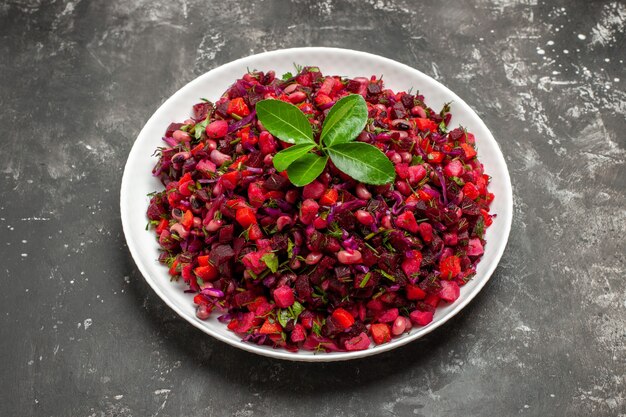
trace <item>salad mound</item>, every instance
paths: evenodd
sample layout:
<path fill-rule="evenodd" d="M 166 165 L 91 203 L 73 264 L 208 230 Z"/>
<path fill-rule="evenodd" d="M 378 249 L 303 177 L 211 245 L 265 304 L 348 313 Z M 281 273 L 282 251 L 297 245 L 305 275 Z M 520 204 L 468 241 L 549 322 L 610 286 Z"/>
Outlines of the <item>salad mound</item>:
<path fill-rule="evenodd" d="M 448 129 L 452 115 L 447 104 L 438 113 L 426 105 L 422 95 L 386 89 L 381 78 L 325 76 L 317 67 L 303 67 L 278 79 L 273 71 L 244 73 L 215 103 L 205 100 L 193 106 L 192 118 L 168 125 L 153 173 L 165 188 L 152 194 L 147 215 L 161 247 L 160 262 L 166 265 L 173 280 L 182 279 L 194 295 L 197 317 L 204 321 L 213 314 L 247 342 L 290 350 L 353 351 L 388 342 L 415 327 L 428 325 L 439 304 L 455 302 L 462 286 L 470 280 L 483 253 L 485 229 L 493 222 L 488 208 L 494 197 L 487 189 L 489 179 L 477 157 L 474 135 L 461 127 Z M 256 104 L 269 98 L 293 104 L 308 118 L 315 140 L 319 143 L 325 118 L 336 102 L 350 94 L 363 96 L 367 107 L 367 121 L 355 140 L 377 147 L 392 162 L 396 179 L 380 186 L 357 181 L 329 160 L 316 178 L 303 187 L 295 186 L 286 170 L 278 171 L 272 162 L 277 153 L 292 146 L 271 134 L 258 119 Z"/>

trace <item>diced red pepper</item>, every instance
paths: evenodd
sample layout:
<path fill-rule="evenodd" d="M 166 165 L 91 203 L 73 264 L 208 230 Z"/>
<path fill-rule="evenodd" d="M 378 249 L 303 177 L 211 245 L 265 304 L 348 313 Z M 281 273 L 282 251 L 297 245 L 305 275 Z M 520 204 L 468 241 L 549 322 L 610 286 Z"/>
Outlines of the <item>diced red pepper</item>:
<path fill-rule="evenodd" d="M 175 276 L 180 275 L 180 268 L 178 268 L 179 263 L 178 259 L 175 259 L 169 269 L 169 271 L 168 271 L 171 276 Z"/>
<path fill-rule="evenodd" d="M 255 241 L 259 239 L 262 239 L 264 236 L 263 232 L 261 228 L 258 224 L 254 223 L 248 228 L 248 236 L 249 240 Z"/>
<path fill-rule="evenodd" d="M 344 329 L 349 327 L 353 325 L 355 321 L 355 319 L 350 312 L 342 308 L 338 308 L 333 311 L 332 316 L 336 323 L 340 325 Z"/>
<path fill-rule="evenodd" d="M 389 342 L 391 339 L 391 331 L 390 326 L 384 323 L 373 323 L 370 328 L 370 332 L 375 343 L 378 345 Z"/>
<path fill-rule="evenodd" d="M 218 269 L 214 266 L 209 263 L 208 265 L 204 266 L 200 266 L 194 269 L 194 273 L 200 278 L 204 281 L 209 282 L 215 280 L 218 276 Z"/>
<path fill-rule="evenodd" d="M 226 207 L 230 208 L 228 209 L 236 210 L 241 208 L 245 208 L 249 207 L 246 203 L 246 202 L 242 197 L 239 197 L 228 200 L 226 203 Z"/>
<path fill-rule="evenodd" d="M 194 147 L 191 151 L 192 155 L 195 156 L 204 149 L 204 144 L 200 143 Z"/>
<path fill-rule="evenodd" d="M 320 199 L 319 202 L 321 205 L 328 206 L 334 205 L 337 201 L 338 197 L 338 191 L 333 188 L 329 188 L 323 195 Z"/>
<path fill-rule="evenodd" d="M 194 304 L 198 305 L 202 304 L 206 304 L 207 302 L 206 298 L 201 294 L 196 294 L 193 300 Z"/>
<path fill-rule="evenodd" d="M 260 334 L 264 334 L 268 335 L 273 334 L 279 334 L 282 332 L 282 328 L 280 324 L 276 322 L 271 322 L 270 319 L 266 319 L 259 331 Z"/>
<path fill-rule="evenodd" d="M 200 266 L 208 266 L 210 263 L 210 255 L 201 255 L 196 258 L 199 265 Z"/>
<path fill-rule="evenodd" d="M 220 178 L 220 181 L 225 188 L 229 190 L 234 190 L 238 184 L 241 178 L 241 172 L 239 171 L 232 171 L 222 175 Z"/>
<path fill-rule="evenodd" d="M 245 306 L 252 312 L 256 311 L 256 309 L 265 303 L 267 303 L 267 299 L 263 296 L 259 296 Z"/>
<path fill-rule="evenodd" d="M 193 214 L 190 210 L 186 210 L 184 214 L 181 223 L 186 230 L 189 230 L 193 224 Z"/>
<path fill-rule="evenodd" d="M 472 200 L 474 200 L 480 196 L 479 191 L 476 186 L 472 183 L 471 182 L 467 182 L 463 187 L 462 191 L 466 197 Z"/>
<path fill-rule="evenodd" d="M 486 226 L 490 226 L 493 222 L 493 218 L 492 217 L 488 212 L 488 211 L 484 209 L 480 209 L 480 212 L 483 218 L 484 222 Z"/>
<path fill-rule="evenodd" d="M 398 216 L 397 217 L 395 222 L 397 226 L 405 230 L 407 230 L 413 233 L 418 233 L 419 227 L 415 218 L 413 212 L 407 210 Z"/>
<path fill-rule="evenodd" d="M 267 199 L 280 199 L 284 198 L 285 194 L 284 192 L 276 190 L 272 190 L 267 192 L 266 191 L 265 195 Z"/>
<path fill-rule="evenodd" d="M 445 156 L 445 154 L 441 152 L 437 151 L 431 151 L 431 152 L 427 154 L 427 158 L 428 162 L 438 164 L 442 162 Z"/>
<path fill-rule="evenodd" d="M 422 189 L 419 189 L 417 193 L 420 200 L 427 201 L 433 199 L 433 196 Z"/>
<path fill-rule="evenodd" d="M 437 130 L 438 126 L 435 122 L 429 119 L 423 118 L 416 118 L 414 120 L 418 129 L 421 131 L 429 131 L 434 132 Z"/>
<path fill-rule="evenodd" d="M 322 93 L 318 93 L 314 100 L 317 106 L 320 107 L 327 105 L 332 102 L 334 100 L 327 95 Z"/>
<path fill-rule="evenodd" d="M 421 300 L 425 298 L 427 293 L 418 286 L 413 284 L 407 284 L 405 288 L 406 290 L 406 296 L 408 300 Z"/>
<path fill-rule="evenodd" d="M 466 143 L 461 143 L 460 145 L 464 152 L 465 158 L 466 160 L 470 160 L 474 158 L 477 154 L 477 153 L 474 147 Z"/>
<path fill-rule="evenodd" d="M 230 115 L 234 114 L 238 116 L 243 117 L 249 115 L 250 111 L 243 98 L 242 97 L 233 98 L 229 103 L 227 107 L 227 113 Z"/>
<path fill-rule="evenodd" d="M 247 228 L 251 225 L 257 223 L 257 219 L 254 210 L 250 208 L 245 207 L 243 208 L 239 208 L 236 212 L 236 217 L 235 215 L 237 221 L 242 227 Z"/>
<path fill-rule="evenodd" d="M 179 179 L 178 183 L 180 184 L 185 182 L 192 181 L 192 178 L 191 173 L 187 172 Z"/>
<path fill-rule="evenodd" d="M 461 267 L 460 260 L 457 256 L 451 255 L 440 261 L 439 268 L 441 275 L 442 279 L 452 279 L 456 277 L 461 271 Z"/>
<path fill-rule="evenodd" d="M 166 218 L 162 218 L 156 228 L 156 232 L 159 236 L 169 225 L 169 221 Z"/>

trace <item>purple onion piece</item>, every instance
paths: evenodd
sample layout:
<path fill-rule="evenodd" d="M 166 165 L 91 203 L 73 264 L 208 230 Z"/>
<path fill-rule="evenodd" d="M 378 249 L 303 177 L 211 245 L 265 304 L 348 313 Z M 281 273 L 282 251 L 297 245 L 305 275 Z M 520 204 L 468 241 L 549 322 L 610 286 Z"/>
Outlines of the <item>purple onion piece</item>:
<path fill-rule="evenodd" d="M 252 110 L 250 114 L 244 117 L 240 120 L 236 122 L 229 125 L 227 132 L 230 133 L 237 130 L 250 123 L 255 118 L 256 114 L 256 110 Z"/>

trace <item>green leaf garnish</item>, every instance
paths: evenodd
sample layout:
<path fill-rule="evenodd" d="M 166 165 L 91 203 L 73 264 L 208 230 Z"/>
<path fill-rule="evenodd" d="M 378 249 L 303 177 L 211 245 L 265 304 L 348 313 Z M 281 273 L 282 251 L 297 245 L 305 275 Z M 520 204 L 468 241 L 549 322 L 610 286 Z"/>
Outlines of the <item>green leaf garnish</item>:
<path fill-rule="evenodd" d="M 274 167 L 280 172 L 286 170 L 290 181 L 297 186 L 305 186 L 317 178 L 323 171 L 330 156 L 337 168 L 358 181 L 369 184 L 380 185 L 392 182 L 396 176 L 393 164 L 377 147 L 361 142 L 353 142 L 366 126 L 368 119 L 367 104 L 362 96 L 353 94 L 342 98 L 331 108 L 324 122 L 320 136 L 320 144 L 316 143 L 311 125 L 307 117 L 294 105 L 278 100 L 262 100 L 255 105 L 259 120 L 267 130 L 282 141 L 295 145 L 275 154 L 273 160 Z"/>
<path fill-rule="evenodd" d="M 278 152 L 273 158 L 273 164 L 277 171 L 281 172 L 285 170 L 295 161 L 307 153 L 315 147 L 315 144 L 298 144 Z"/>
<path fill-rule="evenodd" d="M 275 253 L 271 252 L 267 253 L 261 257 L 261 261 L 263 261 L 272 273 L 276 273 L 278 269 L 279 264 L 278 259 Z"/>
<path fill-rule="evenodd" d="M 337 144 L 349 142 L 355 139 L 363 130 L 367 122 L 368 112 L 366 103 L 361 95 L 351 94 L 341 99 L 334 104 L 324 121 L 323 127 L 320 139 L 326 146 L 331 147 Z"/>
<path fill-rule="evenodd" d="M 311 126 L 305 115 L 295 105 L 278 100 L 263 100 L 256 103 L 256 109 L 258 117 L 265 128 L 273 135 L 288 143 L 295 144 L 315 144 Z"/>
<path fill-rule="evenodd" d="M 318 177 L 324 169 L 328 159 L 328 155 L 320 156 L 316 154 L 307 153 L 289 165 L 287 172 L 289 179 L 295 186 L 304 186 L 310 183 Z"/>
<path fill-rule="evenodd" d="M 328 149 L 329 156 L 337 168 L 357 180 L 364 183 L 376 185 L 380 185 L 388 183 L 394 180 L 395 176 L 395 170 L 391 161 L 377 148 L 371 145 L 361 142 L 356 142 L 352 143 L 342 143 L 329 148 Z"/>

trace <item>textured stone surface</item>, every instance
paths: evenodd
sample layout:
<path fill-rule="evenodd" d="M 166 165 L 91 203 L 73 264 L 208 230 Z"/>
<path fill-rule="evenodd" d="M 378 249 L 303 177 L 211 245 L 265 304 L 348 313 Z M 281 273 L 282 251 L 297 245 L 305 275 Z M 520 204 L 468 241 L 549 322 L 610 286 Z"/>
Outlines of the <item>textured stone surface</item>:
<path fill-rule="evenodd" d="M 311 1 L 300 0 L 210 1 L 72 1 L 14 0 L 0 4 L 0 124 L 3 128 L 0 151 L 0 258 L 0 416 L 224 416 L 587 415 L 626 415 L 626 154 L 625 115 L 626 4 L 622 1 L 475 0 L 459 2 L 393 0 Z M 124 243 L 117 199 L 124 161 L 142 125 L 163 100 L 197 75 L 236 58 L 275 48 L 319 45 L 361 49 L 404 62 L 442 81 L 475 108 L 498 139 L 509 164 L 514 187 L 515 214 L 510 242 L 498 270 L 480 295 L 457 318 L 424 339 L 387 354 L 347 363 L 301 364 L 259 358 L 211 339 L 176 316 L 149 288 L 138 273 Z"/>

